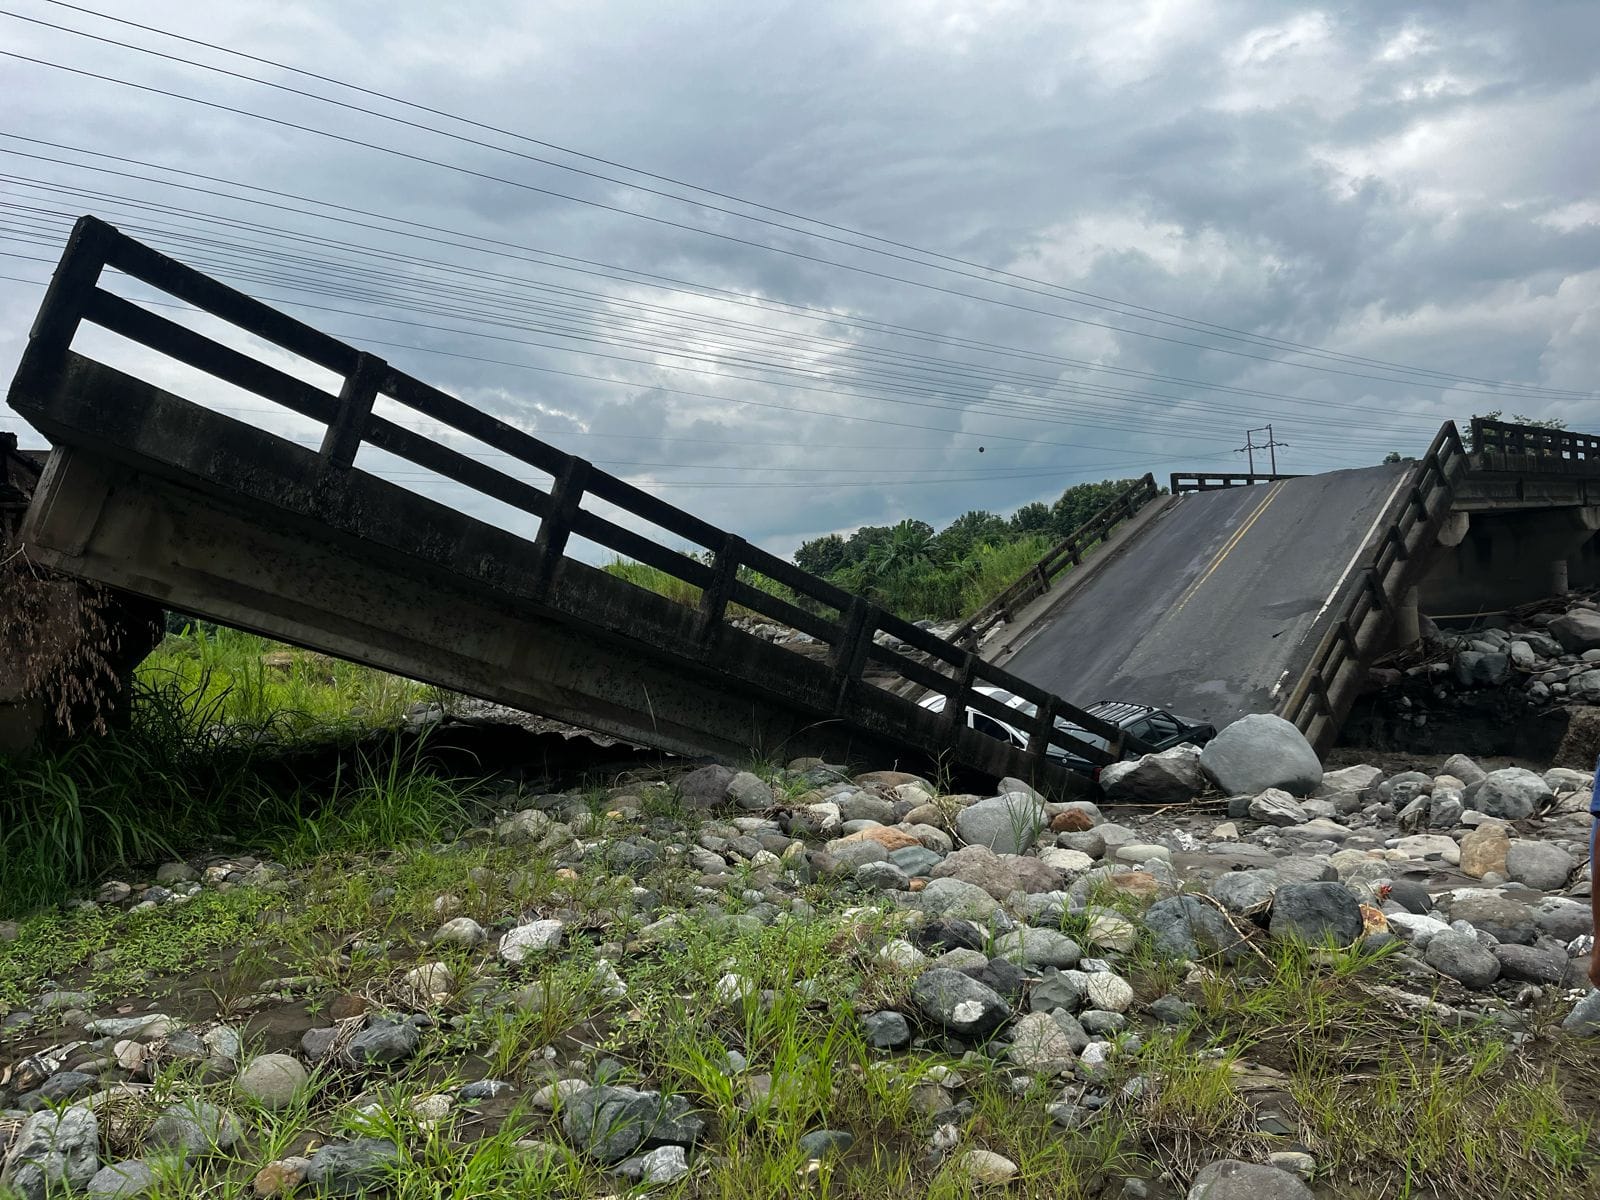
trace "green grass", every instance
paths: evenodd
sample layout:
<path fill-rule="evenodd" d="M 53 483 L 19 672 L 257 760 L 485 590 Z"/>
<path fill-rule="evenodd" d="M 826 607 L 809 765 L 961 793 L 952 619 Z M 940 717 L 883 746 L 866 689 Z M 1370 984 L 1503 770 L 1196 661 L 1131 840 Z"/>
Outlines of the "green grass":
<path fill-rule="evenodd" d="M 558 1118 L 526 1102 L 555 1072 L 593 1079 L 599 1062 L 615 1063 L 619 1082 L 685 1097 L 708 1119 L 708 1142 L 691 1156 L 692 1176 L 662 1196 L 746 1200 L 752 1196 L 953 1200 L 978 1194 L 954 1164 L 970 1148 L 1005 1154 L 1021 1168 L 1005 1195 L 1035 1199 L 1116 1194 L 1121 1176 L 1171 1173 L 1179 1185 L 1218 1154 L 1259 1160 L 1286 1141 L 1258 1130 L 1254 1110 L 1264 1088 L 1282 1093 L 1329 1196 L 1584 1197 L 1593 1177 L 1592 1122 L 1577 1105 L 1600 1084 L 1600 1064 L 1580 1046 L 1538 1041 L 1518 1050 L 1493 1023 L 1458 1030 L 1388 1008 L 1367 986 L 1391 978 L 1387 956 L 1283 944 L 1191 982 L 1142 942 L 1120 965 L 1143 999 L 1176 989 L 1197 1008 L 1187 1026 L 1144 1028 L 1142 1046 L 1115 1057 L 1104 1109 L 1080 1129 L 1060 1129 L 1047 1114 L 1061 1084 L 1023 1080 L 1003 1062 L 918 1048 L 886 1054 L 865 1044 L 859 1018 L 879 1008 L 908 1009 L 909 976 L 879 961 L 876 948 L 900 932 L 904 914 L 834 883 L 804 888 L 810 911 L 752 926 L 706 913 L 694 870 L 663 858 L 643 881 L 681 921 L 644 939 L 630 899 L 634 883 L 596 853 L 566 869 L 567 847 L 447 839 L 438 827 L 396 819 L 390 799 L 414 773 L 405 765 L 351 784 L 342 818 L 308 835 L 284 824 L 278 849 L 299 865 L 280 893 L 245 886 L 143 914 L 56 910 L 25 920 L 18 942 L 0 949 L 0 1002 L 20 1003 L 49 981 L 157 1004 L 180 983 L 193 1004 L 198 978 L 215 1014 L 247 1028 L 248 998 L 271 976 L 307 976 L 313 1012 L 331 995 L 356 992 L 380 1006 L 406 1007 L 400 979 L 414 965 L 442 960 L 457 978 L 504 990 L 513 1003 L 482 1005 L 482 991 L 458 987 L 431 1009 L 437 1022 L 417 1058 L 382 1073 L 323 1066 L 315 1095 L 283 1112 L 260 1111 L 226 1083 L 204 1084 L 194 1064 L 165 1067 L 154 1095 L 199 1095 L 236 1110 L 251 1134 L 236 1152 L 194 1162 L 160 1197 L 243 1196 L 261 1163 L 318 1141 L 353 1135 L 395 1137 L 404 1149 L 390 1183 L 400 1197 L 552 1195 L 590 1200 L 628 1190 L 568 1146 Z M 521 1090 L 509 1114 L 486 1120 L 458 1107 L 435 1125 L 418 1118 L 417 1102 L 479 1077 L 507 1079 Z M 494 936 L 512 915 L 568 918 L 566 946 L 517 968 L 496 962 Z M 431 931 L 458 912 L 490 926 L 490 941 L 473 950 L 433 946 Z M 799 1137 L 822 1128 L 850 1131 L 855 1145 L 817 1167 L 804 1161 Z M 956 1101 L 951 1150 L 941 1161 L 925 1153 L 936 1125 L 930 1109 Z M 662 840 L 694 841 L 695 816 L 651 817 Z M 751 981 L 748 1002 L 719 1001 L 715 985 L 730 972 Z M 597 984 L 602 952 L 625 982 L 626 995 L 606 995 Z M 153 1117 L 158 1098 L 140 1098 L 132 1127 Z M 722 896 L 724 911 L 739 911 L 737 875 Z M 946 1070 L 959 1075 L 944 1098 L 931 1091 Z M 548 1155 L 518 1145 L 526 1139 L 554 1146 Z M 574 794 L 577 825 L 587 819 L 582 795 Z"/>
<path fill-rule="evenodd" d="M 1203 979 L 1193 997 L 1198 1010 L 1194 1025 L 1152 1037 L 1138 1058 L 1138 1069 L 1152 1082 L 1128 1114 L 1156 1150 L 1156 1158 L 1182 1176 L 1192 1172 L 1225 1144 L 1236 1157 L 1261 1158 L 1284 1140 L 1258 1130 L 1251 1101 L 1265 1091 L 1285 1094 L 1331 1194 L 1371 1197 L 1499 1196 L 1585 1197 L 1593 1194 L 1595 1118 L 1580 1107 L 1600 1083 L 1600 1064 L 1591 1053 L 1571 1056 L 1558 1048 L 1536 1055 L 1517 1050 L 1492 1020 L 1464 1028 L 1446 1028 L 1435 1016 L 1398 1013 L 1365 986 L 1388 981 L 1387 953 L 1320 950 L 1291 942 L 1272 945 L 1265 961 L 1224 969 Z M 1562 1071 L 1551 1066 L 1551 1054 L 1568 1060 Z"/>
<path fill-rule="evenodd" d="M 215 721 L 228 726 L 270 730 L 278 737 L 318 738 L 397 727 L 411 705 L 434 696 L 433 688 L 358 664 L 283 645 L 251 633 L 219 626 L 191 625 L 179 634 L 169 634 L 138 669 L 139 678 L 151 686 L 174 685 L 194 697 Z"/>
<path fill-rule="evenodd" d="M 0 917 L 19 915 L 87 888 L 119 870 L 156 864 L 220 842 L 241 841 L 299 857 L 332 850 L 401 843 L 411 837 L 435 837 L 465 822 L 470 806 L 463 788 L 428 772 L 416 744 L 405 754 L 368 749 L 330 786 L 313 791 L 264 780 L 262 770 L 282 751 L 304 746 L 343 742 L 397 727 L 410 704 L 435 693 L 398 677 L 284 647 L 232 629 L 191 629 L 169 637 L 137 671 L 127 727 L 0 760 Z"/>
<path fill-rule="evenodd" d="M 205 890 L 186 903 L 165 905 L 143 912 L 123 912 L 112 909 L 78 909 L 39 913 L 20 922 L 16 941 L 0 946 L 0 1001 L 19 1007 L 49 980 L 71 989 L 75 974 L 92 968 L 90 990 L 104 1000 L 137 993 L 148 981 L 159 976 L 180 974 L 213 960 L 220 948 L 234 947 L 254 935 L 260 918 L 273 901 L 268 894 L 251 888 L 226 892 Z"/>
<path fill-rule="evenodd" d="M 615 558 L 602 568 L 606 573 L 688 607 L 696 607 L 700 604 L 701 589 L 661 569 L 623 558 Z M 741 568 L 738 574 L 740 582 L 792 603 L 798 603 L 796 597 L 784 586 L 747 568 Z M 728 610 L 729 616 L 743 616 L 771 620 L 740 605 L 730 604 Z"/>

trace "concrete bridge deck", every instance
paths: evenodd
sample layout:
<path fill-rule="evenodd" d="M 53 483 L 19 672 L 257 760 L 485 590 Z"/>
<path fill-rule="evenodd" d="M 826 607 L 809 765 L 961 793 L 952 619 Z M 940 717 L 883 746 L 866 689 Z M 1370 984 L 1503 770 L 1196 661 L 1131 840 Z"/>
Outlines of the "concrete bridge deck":
<path fill-rule="evenodd" d="M 1342 615 L 1337 602 L 1393 502 L 1411 478 L 1412 466 L 1396 464 L 1167 497 L 1138 535 L 1095 562 L 1093 574 L 1029 628 L 1011 636 L 1011 650 L 997 659 L 1011 671 L 1080 702 L 1108 698 L 1153 704 L 1221 726 L 1247 713 L 1271 711 L 1307 667 L 1323 633 Z"/>
<path fill-rule="evenodd" d="M 1023 680 L 485 413 L 85 217 L 76 226 L 47 294 L 9 394 L 9 403 L 53 443 L 21 531 L 30 555 L 42 564 L 188 612 L 666 750 L 725 756 L 803 756 L 1021 778 L 1061 795 L 1093 787 L 1050 756 L 1054 747 L 1099 763 L 1114 757 L 1056 724 L 1059 717 L 1117 742 L 1121 732 Z M 216 412 L 76 352 L 72 341 L 87 321 L 324 425 L 322 447 L 315 451 Z M 336 396 L 101 287 L 107 267 L 138 279 L 343 378 Z M 356 468 L 360 447 L 374 446 L 538 519 L 536 537 L 523 538 Z M 700 592 L 695 607 L 673 602 L 568 556 L 568 539 L 581 538 L 665 572 Z M 447 426 L 550 481 L 540 487 L 373 413 L 380 395 L 435 425 Z M 975 689 L 982 683 L 1012 691 L 1038 706 L 1026 748 L 982 734 L 963 720 L 969 705 L 1015 723 L 1015 712 Z M 812 636 L 829 648 L 822 660 L 749 636 L 727 621 L 737 606 Z M 945 694 L 947 718 L 881 684 L 887 680 Z M 665 545 L 657 537 L 704 548 L 709 562 Z"/>

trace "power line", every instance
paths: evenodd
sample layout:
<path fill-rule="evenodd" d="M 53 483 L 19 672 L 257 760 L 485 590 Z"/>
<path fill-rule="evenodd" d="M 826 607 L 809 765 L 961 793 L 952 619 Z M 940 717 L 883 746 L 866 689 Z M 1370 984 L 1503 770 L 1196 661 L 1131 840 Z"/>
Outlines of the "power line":
<path fill-rule="evenodd" d="M 1058 293 L 1080 304 L 1173 327 L 1206 332 L 1255 345 L 1451 381 L 1527 390 L 1532 395 L 1552 391 L 1535 385 L 1492 380 L 1347 353 L 1223 325 L 1043 280 L 797 213 L 590 154 L 285 63 L 58 0 L 46 0 L 58 7 L 278 69 L 400 106 L 620 170 L 858 238 L 875 245 L 834 237 L 714 204 L 510 148 L 284 84 L 2 9 L 3 15 L 306 98 L 547 166 L 760 224 L 922 266 L 951 263 L 985 273 L 977 276 L 964 269 L 952 273 L 989 282 L 1012 280 L 1034 286 L 1019 289 L 1040 294 Z M 935 260 L 932 264 L 879 248 L 885 245 Z"/>
<path fill-rule="evenodd" d="M 357 312 L 345 308 L 274 296 L 270 293 L 262 293 L 264 298 L 306 309 L 361 317 L 401 326 L 445 332 L 463 336 L 546 349 L 567 350 L 571 348 L 527 339 L 494 334 L 480 333 L 432 323 L 391 316 Z M 835 388 L 822 388 L 790 383 L 789 388 L 834 395 L 859 396 L 888 403 L 954 411 L 966 411 L 966 409 L 922 401 L 892 398 L 874 394 Z M 801 412 L 833 418 L 843 415 L 825 410 L 799 409 L 795 406 L 774 404 L 740 397 L 702 395 L 706 398 L 723 402 Z M 675 368 L 709 376 L 768 383 L 772 382 L 730 372 L 711 370 L 707 368 Z M 655 367 L 660 365 L 651 360 L 610 353 L 587 351 L 588 356 Z M 577 374 L 522 363 L 482 359 L 478 361 L 493 361 L 513 368 L 560 374 Z M 850 414 L 849 419 L 920 429 L 938 429 L 922 425 L 889 421 Z M 1040 439 L 1015 435 L 984 433 L 976 436 L 1041 444 Z M 1079 449 L 1108 450 L 1112 448 L 1077 442 L 1067 443 L 1052 443 Z M 683 391 L 652 384 L 627 384 L 631 386 L 666 392 Z M 1132 428 L 1140 432 L 1152 432 L 1148 426 L 1127 426 L 1103 421 L 1099 423 L 1113 427 Z M 378 343 L 373 339 L 356 336 L 355 340 L 376 344 L 396 345 L 396 343 Z M 1336 440 L 1339 445 L 1348 445 L 1352 439 L 1347 434 Z M 451 357 L 474 358 L 478 356 L 453 355 L 448 352 L 439 352 Z M 1043 418 L 1013 417 L 1017 420 L 1038 420 Z M 407 348 L 411 348 L 411 343 L 397 343 Z M 1195 439 L 1184 430 L 1190 441 Z M 1391 442 L 1387 440 L 1380 444 L 1387 446 Z"/>
<path fill-rule="evenodd" d="M 1150 403 L 1154 400 L 1177 400 L 1182 397 L 1170 397 L 1170 395 L 1156 394 L 1144 394 L 1144 392 L 1128 392 L 1122 389 L 1106 389 L 1106 387 L 1096 386 L 1092 388 L 1084 386 L 1072 386 L 1056 381 L 1044 381 L 1036 375 L 1035 378 L 1025 382 L 1032 382 L 1036 381 L 1045 382 L 1045 386 L 1051 389 L 1067 390 L 1067 392 L 1075 392 L 1092 397 L 1109 397 L 1130 400 L 1137 403 Z M 974 375 L 963 366 L 951 366 L 943 360 L 932 360 L 937 365 L 929 366 L 924 370 L 945 371 L 955 371 L 956 376 L 964 376 L 970 380 Z M 1149 429 L 1149 422 L 1141 426 L 1129 426 L 1106 416 L 1099 416 L 1097 423 L 1107 427 L 1125 427 L 1136 432 Z M 325 242 L 329 245 L 337 245 L 343 248 L 353 248 L 359 253 L 376 253 L 387 254 L 387 251 L 374 251 L 364 246 L 350 246 L 350 243 L 340 243 L 329 242 L 324 238 L 314 238 L 320 242 Z M 287 230 L 279 230 L 264 226 L 253 226 L 257 229 L 268 230 L 278 238 L 288 237 L 297 238 L 303 236 Z M 902 388 L 898 390 L 909 390 L 915 394 L 932 395 L 950 395 L 949 392 L 933 392 L 929 389 L 906 389 Z M 1248 416 L 1258 416 L 1258 410 L 1229 410 Z M 982 403 L 994 403 L 994 399 L 988 395 L 983 395 L 977 399 Z M 439 264 L 435 261 L 433 265 L 448 270 L 457 270 L 450 264 Z M 1013 408 L 1019 408 L 1019 402 L 1013 396 L 1007 403 Z M 678 347 L 661 347 L 657 346 L 650 349 L 665 349 L 669 352 L 677 352 Z M 381 302 L 392 304 L 392 299 L 385 295 Z M 548 349 L 565 349 L 565 347 L 550 347 L 545 344 L 537 344 Z M 1016 419 L 1023 419 L 1008 411 L 1005 416 Z M 974 398 L 969 394 L 958 394 L 956 398 Z M 1306 418 L 1315 424 L 1324 424 L 1316 418 Z M 321 260 L 313 265 L 319 269 L 325 265 Z M 240 222 L 229 221 L 223 220 L 228 224 L 240 224 Z M 434 306 L 431 310 L 438 313 L 438 307 Z M 1395 434 L 1404 435 L 1399 430 L 1395 430 Z M 1390 421 L 1394 421 L 1392 414 L 1386 414 L 1390 417 Z M 201 218 L 212 222 L 214 218 Z M 131 202 L 142 207 L 141 202 Z M 250 226 L 251 222 L 243 222 L 246 226 Z M 61 213 L 62 218 L 66 218 L 67 214 Z M 650 365 L 659 366 L 658 362 Z M 596 293 L 585 293 L 591 296 Z M 458 331 L 458 333 L 466 333 L 466 331 Z M 187 234 L 183 237 L 193 237 Z M 276 252 L 282 255 L 282 250 Z M 1221 406 L 1214 406 L 1214 408 L 1221 408 Z M 825 390 L 836 390 L 834 389 L 821 389 Z M 326 293 L 325 287 L 322 292 Z"/>
<path fill-rule="evenodd" d="M 1147 405 L 1153 402 L 1193 400 L 1184 396 L 1064 382 L 1056 378 L 913 354 L 885 347 L 868 347 L 838 339 L 816 337 L 698 314 L 684 314 L 679 310 L 576 289 L 558 288 L 488 272 L 469 271 L 451 264 L 323 238 L 307 238 L 299 233 L 204 215 L 197 219 L 267 233 L 276 239 L 312 240 L 366 257 L 380 258 L 465 275 L 473 279 L 490 278 L 521 288 L 575 295 L 605 303 L 599 319 L 615 321 L 611 307 L 637 308 L 653 316 L 629 319 L 635 324 L 669 329 L 674 333 L 707 325 L 737 328 L 742 339 L 788 347 L 797 340 L 826 348 L 832 353 L 864 357 L 870 361 L 887 356 L 898 366 L 987 383 L 1000 380 L 1028 387 L 1100 398 L 1108 397 Z M 305 258 L 277 248 L 240 240 L 235 234 L 226 244 L 171 226 L 136 224 L 149 218 L 136 218 L 135 229 L 150 229 L 203 244 L 250 250 L 253 256 L 298 262 L 321 272 L 331 261 L 357 273 L 376 277 L 382 286 L 394 288 L 396 281 L 392 273 L 332 255 L 320 247 L 317 259 Z M 429 279 L 426 287 L 476 298 L 488 297 L 495 305 L 505 304 L 509 298 L 483 288 Z M 596 310 L 541 299 L 530 303 L 534 311 L 592 313 Z M 1348 409 L 1396 419 L 1426 422 L 1426 417 L 1413 418 L 1387 410 L 1348 404 Z M 166 206 L 113 197 L 112 204 L 177 213 Z M 1257 410 L 1212 404 L 1209 411 L 1256 417 Z M 1284 396 L 1285 401 L 1324 407 L 1319 401 Z M 1302 421 L 1312 424 L 1336 424 L 1316 417 L 1302 417 Z M 74 215 L 61 210 L 37 209 L 66 218 Z M 658 313 L 671 317 L 665 321 L 653 315 Z M 182 213 L 185 222 L 196 219 Z M 15 177 L 0 175 L 0 181 Z"/>
<path fill-rule="evenodd" d="M 1071 323 L 1240 358 L 1342 376 L 1415 386 L 1419 382 L 1306 362 L 1297 362 L 1120 326 L 940 285 L 730 234 L 521 181 L 268 114 L 13 51 L 0 49 L 0 55 L 51 69 L 240 116 L 447 171 L 710 238 L 890 282 Z M 1508 385 L 1518 389 L 1520 397 L 1590 398 L 1591 393 L 1573 394 L 1526 385 Z M 1461 376 L 1462 384 L 1474 381 Z"/>
<path fill-rule="evenodd" d="M 829 309 L 751 296 L 730 290 L 562 254 L 475 234 L 461 233 L 420 222 L 232 180 L 0 131 L 0 137 L 69 151 L 271 195 L 429 231 L 425 234 L 413 234 L 348 218 L 312 212 L 277 203 L 128 172 L 9 149 L 5 151 L 18 156 L 212 196 L 403 237 L 484 253 L 489 250 L 430 235 L 438 233 L 485 243 L 495 254 L 543 266 L 700 297 L 704 296 L 761 309 L 775 308 L 854 328 L 1056 364 L 1083 370 L 1254 397 L 1338 408 L 1354 407 L 1343 401 L 1301 397 L 1080 360 L 842 314 Z M 106 194 L 62 185 L 33 182 L 37 185 L 96 195 Z M 522 252 L 544 258 L 521 259 Z"/>
<path fill-rule="evenodd" d="M 808 415 L 992 441 L 1009 441 L 1034 446 L 1048 446 L 1072 449 L 1090 449 L 1080 443 L 1047 441 L 1032 437 L 995 432 L 956 429 L 870 417 L 854 413 L 840 413 L 691 391 L 652 384 L 638 384 L 603 376 L 590 375 L 531 364 L 417 346 L 413 343 L 384 341 L 337 330 L 327 330 L 329 335 L 374 346 L 399 348 L 425 355 L 472 361 L 517 369 L 694 398 L 733 403 Z M 55 259 L 0 250 L 2 256 L 49 264 Z M 1157 465 L 1170 461 L 1170 456 L 1138 463 L 1124 463 L 1120 466 Z M 186 305 L 147 301 L 158 306 L 193 312 L 197 311 Z M 1207 459 L 1226 458 L 1229 452 L 1194 457 Z M 1105 471 L 1102 465 L 1086 469 L 1084 474 Z M 16 280 L 44 287 L 43 281 Z M 566 436 L 553 431 L 547 437 Z"/>

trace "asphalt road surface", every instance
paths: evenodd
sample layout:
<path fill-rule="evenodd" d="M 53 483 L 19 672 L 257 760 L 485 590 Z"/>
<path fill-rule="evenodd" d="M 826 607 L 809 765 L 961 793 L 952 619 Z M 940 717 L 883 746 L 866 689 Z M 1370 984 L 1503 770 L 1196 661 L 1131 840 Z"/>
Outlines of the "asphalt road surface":
<path fill-rule="evenodd" d="M 1411 464 L 1396 464 L 1181 496 L 1012 644 L 1020 647 L 1002 661 L 1008 670 L 1080 705 L 1103 699 L 1144 702 L 1220 726 L 1245 713 L 1270 711 L 1303 669 L 1335 614 L 1334 596 L 1356 579 L 1364 548 L 1378 535 L 1378 518 L 1407 479 Z"/>

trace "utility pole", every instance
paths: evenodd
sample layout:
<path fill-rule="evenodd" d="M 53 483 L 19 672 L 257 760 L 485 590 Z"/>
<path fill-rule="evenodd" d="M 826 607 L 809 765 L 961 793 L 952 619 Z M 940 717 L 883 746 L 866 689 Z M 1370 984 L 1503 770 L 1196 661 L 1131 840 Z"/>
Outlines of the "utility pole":
<path fill-rule="evenodd" d="M 1254 476 L 1254 451 L 1259 450 L 1268 450 L 1270 457 L 1270 468 L 1272 476 L 1277 474 L 1275 449 L 1280 446 L 1285 446 L 1289 444 L 1275 441 L 1272 424 L 1246 430 L 1246 445 L 1234 451 L 1248 454 L 1248 470 L 1250 475 Z M 1266 436 L 1266 442 L 1258 444 L 1254 441 L 1254 434 L 1263 432 Z"/>

